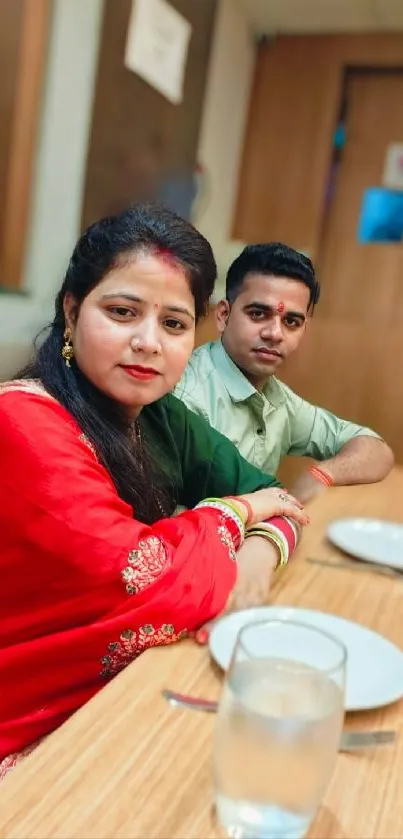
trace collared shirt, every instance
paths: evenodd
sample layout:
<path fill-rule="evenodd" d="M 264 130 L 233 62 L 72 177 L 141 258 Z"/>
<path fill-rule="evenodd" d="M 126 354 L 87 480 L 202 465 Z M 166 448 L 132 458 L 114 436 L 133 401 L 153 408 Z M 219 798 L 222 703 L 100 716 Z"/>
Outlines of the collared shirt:
<path fill-rule="evenodd" d="M 230 358 L 224 349 L 221 341 L 206 343 L 195 350 L 181 380 L 173 392 L 192 410 L 201 415 L 216 429 L 227 436 L 238 448 L 243 457 L 262 471 L 275 475 L 281 460 L 285 455 L 309 456 L 317 460 L 324 460 L 335 456 L 348 441 L 360 435 L 379 437 L 374 431 L 344 420 L 327 411 L 304 400 L 283 383 L 272 375 L 262 392 L 257 391 Z"/>

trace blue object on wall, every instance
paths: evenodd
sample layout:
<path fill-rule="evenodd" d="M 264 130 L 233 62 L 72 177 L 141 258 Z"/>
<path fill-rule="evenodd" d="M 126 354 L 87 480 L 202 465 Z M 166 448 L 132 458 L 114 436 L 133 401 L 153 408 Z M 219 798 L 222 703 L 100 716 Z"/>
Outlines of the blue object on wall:
<path fill-rule="evenodd" d="M 196 173 L 190 169 L 176 174 L 165 180 L 159 185 L 158 194 L 158 200 L 186 220 L 191 220 L 191 215 L 192 207 L 197 195 L 197 191 L 198 187 Z"/>
<path fill-rule="evenodd" d="M 346 127 L 343 123 L 339 123 L 335 130 L 333 140 L 333 144 L 335 149 L 339 150 L 343 149 L 346 143 Z"/>
<path fill-rule="evenodd" d="M 364 191 L 361 207 L 358 230 L 358 241 L 363 244 L 374 243 L 391 243 L 402 242 L 403 238 L 403 191 L 394 190 L 380 187 L 371 187 Z"/>

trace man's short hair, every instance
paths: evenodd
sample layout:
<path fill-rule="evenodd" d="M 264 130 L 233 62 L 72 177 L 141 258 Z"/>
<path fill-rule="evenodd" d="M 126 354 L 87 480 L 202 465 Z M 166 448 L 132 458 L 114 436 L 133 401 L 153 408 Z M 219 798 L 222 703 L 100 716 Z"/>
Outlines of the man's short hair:
<path fill-rule="evenodd" d="M 279 242 L 247 245 L 240 254 L 233 262 L 228 270 L 226 280 L 226 298 L 231 304 L 241 292 L 242 286 L 247 276 L 251 274 L 261 274 L 274 277 L 285 277 L 299 281 L 306 285 L 310 293 L 308 310 L 313 309 L 319 299 L 320 291 L 320 286 L 315 274 L 315 269 L 310 259 L 300 252 Z"/>

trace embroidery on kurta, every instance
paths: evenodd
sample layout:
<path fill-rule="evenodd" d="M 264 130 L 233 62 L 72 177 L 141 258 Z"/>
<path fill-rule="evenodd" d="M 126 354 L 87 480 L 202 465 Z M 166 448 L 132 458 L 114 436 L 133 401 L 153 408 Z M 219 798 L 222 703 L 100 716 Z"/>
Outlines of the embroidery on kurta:
<path fill-rule="evenodd" d="M 171 624 L 164 624 L 160 627 L 156 628 L 151 624 L 147 624 L 142 626 L 137 630 L 128 629 L 124 630 L 117 641 L 112 641 L 108 646 L 108 654 L 101 659 L 102 668 L 101 677 L 108 678 L 114 676 L 140 655 L 144 651 L 149 648 L 157 646 L 164 646 L 178 641 L 186 637 L 188 631 L 184 630 L 176 633 L 174 626 Z"/>
<path fill-rule="evenodd" d="M 228 528 L 224 523 L 218 527 L 218 532 L 220 539 L 223 544 L 228 550 L 231 561 L 236 561 L 236 552 L 233 538 Z"/>
<path fill-rule="evenodd" d="M 122 570 L 121 574 L 122 578 L 125 583 L 126 590 L 129 595 L 133 595 L 138 593 L 158 579 L 166 568 L 171 564 L 166 548 L 160 539 L 154 536 L 139 541 L 138 548 L 130 551 L 128 557 L 128 565 Z"/>
<path fill-rule="evenodd" d="M 82 432 L 79 436 L 79 440 L 87 446 L 90 450 L 94 456 L 98 462 L 98 458 L 96 450 L 94 446 L 87 436 L 83 433 Z"/>
<path fill-rule="evenodd" d="M 0 782 L 7 774 L 11 770 L 25 758 L 31 754 L 43 740 L 45 738 L 40 738 L 40 739 L 30 744 L 24 748 L 19 752 L 11 754 L 3 759 L 0 763 Z"/>

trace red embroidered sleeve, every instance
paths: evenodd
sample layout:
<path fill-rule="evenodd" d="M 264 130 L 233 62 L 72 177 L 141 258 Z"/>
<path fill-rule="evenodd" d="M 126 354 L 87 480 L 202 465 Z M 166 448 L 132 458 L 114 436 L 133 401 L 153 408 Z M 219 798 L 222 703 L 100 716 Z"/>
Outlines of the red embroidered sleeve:
<path fill-rule="evenodd" d="M 113 483 L 85 440 L 80 439 L 81 430 L 58 403 L 38 392 L 20 391 L 15 387 L 0 391 L 0 527 L 2 536 L 0 562 L 3 584 L 0 590 L 0 732 L 0 760 L 49 732 L 93 694 L 102 684 L 101 676 L 111 676 L 150 646 L 172 643 L 216 616 L 224 609 L 236 579 L 235 552 L 239 542 L 223 512 L 212 507 L 182 513 L 178 517 L 160 520 L 150 527 L 133 519 L 133 511 L 118 495 Z M 24 691 L 20 688 L 24 673 Z"/>

